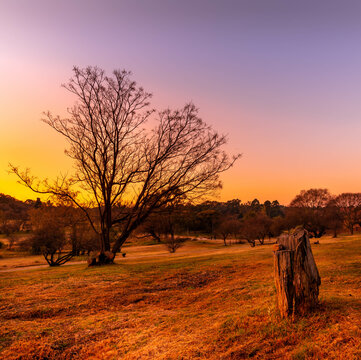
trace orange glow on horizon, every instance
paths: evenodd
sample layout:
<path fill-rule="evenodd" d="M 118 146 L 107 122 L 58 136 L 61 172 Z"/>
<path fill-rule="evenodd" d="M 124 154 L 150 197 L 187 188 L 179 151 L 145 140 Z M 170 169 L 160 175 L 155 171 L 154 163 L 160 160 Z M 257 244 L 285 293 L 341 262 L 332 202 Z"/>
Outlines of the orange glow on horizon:
<path fill-rule="evenodd" d="M 40 121 L 42 112 L 49 110 L 54 114 L 64 115 L 75 99 L 59 84 L 66 83 L 72 75 L 72 67 L 94 65 L 104 68 L 108 74 L 114 69 L 130 69 L 137 83 L 154 94 L 152 105 L 155 109 L 178 108 L 192 100 L 199 109 L 201 117 L 221 133 L 228 134 L 229 141 L 226 148 L 229 153 L 243 153 L 243 157 L 226 173 L 222 175 L 223 185 L 219 200 L 224 201 L 237 198 L 244 202 L 257 198 L 261 201 L 277 200 L 286 205 L 303 189 L 328 188 L 332 194 L 361 191 L 361 169 L 358 165 L 361 154 L 360 138 L 361 130 L 359 95 L 361 91 L 361 52 L 358 45 L 361 33 L 358 4 L 346 6 L 340 2 L 329 7 L 326 18 L 324 4 L 285 2 L 277 8 L 268 1 L 254 2 L 197 2 L 186 5 L 176 2 L 136 2 L 126 1 L 89 4 L 82 0 L 77 2 L 9 1 L 0 4 L 0 29 L 4 39 L 0 61 L 0 191 L 23 200 L 39 196 L 17 184 L 16 176 L 8 174 L 8 163 L 31 169 L 34 175 L 51 178 L 72 170 L 72 163 L 63 153 L 66 146 L 64 139 Z"/>

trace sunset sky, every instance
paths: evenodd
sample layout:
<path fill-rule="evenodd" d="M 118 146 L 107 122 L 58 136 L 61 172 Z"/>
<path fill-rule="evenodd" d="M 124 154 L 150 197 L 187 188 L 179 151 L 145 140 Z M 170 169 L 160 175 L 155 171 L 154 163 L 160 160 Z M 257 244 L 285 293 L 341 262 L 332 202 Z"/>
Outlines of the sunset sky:
<path fill-rule="evenodd" d="M 0 0 L 0 191 L 23 200 L 38 196 L 16 183 L 16 177 L 8 174 L 8 163 L 31 168 L 34 174 L 49 178 L 72 170 L 72 163 L 64 156 L 65 141 L 41 120 L 43 110 L 62 115 L 74 100 L 60 85 L 70 78 L 73 66 L 97 65 L 110 73 L 114 68 L 132 70 L 135 81 L 154 94 L 152 105 L 157 109 L 182 107 L 186 102 L 193 101 L 200 110 L 201 117 L 221 133 L 228 134 L 227 152 L 243 153 L 243 157 L 223 178 L 224 187 L 219 200 L 238 198 L 244 202 L 256 197 L 261 201 L 277 199 L 286 205 L 300 190 L 315 187 L 328 188 L 332 193 L 361 192 L 361 1 L 295 0 L 181 1 L 105 1 Z"/>

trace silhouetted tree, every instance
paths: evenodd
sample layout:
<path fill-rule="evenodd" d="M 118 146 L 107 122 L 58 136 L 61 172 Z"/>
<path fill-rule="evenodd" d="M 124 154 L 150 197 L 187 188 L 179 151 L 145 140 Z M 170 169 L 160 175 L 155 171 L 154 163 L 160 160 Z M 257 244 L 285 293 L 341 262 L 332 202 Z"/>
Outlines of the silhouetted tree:
<path fill-rule="evenodd" d="M 236 219 L 232 218 L 225 218 L 218 224 L 217 229 L 217 233 L 220 234 L 224 242 L 225 247 L 227 244 L 227 240 L 231 235 L 235 236 L 239 233 L 241 226 L 240 221 Z"/>
<path fill-rule="evenodd" d="M 261 211 L 262 210 L 262 206 L 259 201 L 258 199 L 254 199 L 250 204 L 250 211 L 257 212 Z"/>
<path fill-rule="evenodd" d="M 292 218 L 298 222 L 293 224 L 294 226 L 301 225 L 306 228 L 313 237 L 319 238 L 326 233 L 327 223 L 326 213 L 325 209 L 332 197 L 327 189 L 311 189 L 307 190 L 302 190 L 292 201 L 288 212 Z"/>
<path fill-rule="evenodd" d="M 280 216 L 284 216 L 284 214 L 281 206 L 277 200 L 271 202 L 268 200 L 263 204 L 266 215 L 272 218 Z"/>
<path fill-rule="evenodd" d="M 225 203 L 224 204 L 226 213 L 232 215 L 237 216 L 240 214 L 241 208 L 241 201 L 238 199 L 233 199 L 231 200 L 230 200 Z"/>
<path fill-rule="evenodd" d="M 62 251 L 66 244 L 66 239 L 64 227 L 62 225 L 62 213 L 58 211 L 58 209 L 51 207 L 45 207 L 34 209 L 30 211 L 30 217 L 34 228 L 33 235 L 31 239 L 31 245 L 34 253 L 41 252 L 50 266 L 59 266 L 70 260 L 74 255 L 72 251 L 64 252 Z"/>
<path fill-rule="evenodd" d="M 241 236 L 249 242 L 251 246 L 255 246 L 255 241 L 258 240 L 261 245 L 263 245 L 266 237 L 270 234 L 271 230 L 272 220 L 262 212 L 255 213 L 251 212 L 243 219 L 241 230 Z"/>
<path fill-rule="evenodd" d="M 290 205 L 292 207 L 302 208 L 319 209 L 325 208 L 331 199 L 332 197 L 328 190 L 329 189 L 311 189 L 307 190 L 302 190 L 299 195 L 296 196 L 292 201 Z"/>
<path fill-rule="evenodd" d="M 179 199 L 191 199 L 198 198 L 220 188 L 219 174 L 230 168 L 238 157 L 229 158 L 222 148 L 227 139 L 213 130 L 200 119 L 197 110 L 192 103 L 177 111 L 167 110 L 157 113 L 158 124 L 152 132 L 148 132 L 142 127 L 153 111 L 145 110 L 148 106 L 151 95 L 130 80 L 130 73 L 125 71 L 114 71 L 112 77 L 106 76 L 103 70 L 93 67 L 82 69 L 74 67 L 74 75 L 65 88 L 75 95 L 78 101 L 69 111 L 69 117 L 63 119 L 48 112 L 45 122 L 55 130 L 66 138 L 70 146 L 66 154 L 75 161 L 77 170 L 74 176 L 58 178 L 53 182 L 46 181 L 38 182 L 27 171 L 23 172 L 11 165 L 12 170 L 23 183 L 36 192 L 53 195 L 58 198 L 70 200 L 84 212 L 93 229 L 100 235 L 101 247 L 98 262 L 103 263 L 113 262 L 115 255 L 134 230 L 143 223 L 153 211 Z M 119 231 L 111 250 L 111 230 L 115 225 Z M 98 218 L 96 222 L 89 213 L 89 209 L 94 207 L 98 208 Z"/>
<path fill-rule="evenodd" d="M 184 222 L 182 218 L 183 214 L 182 208 L 178 206 L 180 204 L 172 204 L 151 214 L 138 230 L 142 235 L 142 237 L 151 237 L 159 243 L 163 243 L 165 245 L 169 252 L 173 253 L 184 244 L 185 238 L 179 236 L 181 231 L 183 230 Z"/>
<path fill-rule="evenodd" d="M 172 233 L 168 235 L 163 239 L 163 242 L 170 253 L 175 253 L 178 249 L 184 245 L 185 239 L 186 238 L 180 237 L 176 237 L 174 233 Z"/>

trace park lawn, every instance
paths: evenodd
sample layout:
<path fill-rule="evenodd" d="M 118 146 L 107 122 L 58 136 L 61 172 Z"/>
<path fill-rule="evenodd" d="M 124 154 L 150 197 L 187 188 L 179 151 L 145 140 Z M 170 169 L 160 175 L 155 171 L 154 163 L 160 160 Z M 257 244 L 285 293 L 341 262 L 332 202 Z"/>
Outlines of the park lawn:
<path fill-rule="evenodd" d="M 153 258 L 152 261 L 162 261 L 165 257 L 169 259 L 169 253 L 164 245 L 163 245 L 147 239 L 142 241 L 131 241 L 122 248 L 122 252 L 127 254 L 127 258 L 121 262 L 127 262 L 129 257 L 131 260 L 136 258 L 138 262 L 142 259 L 148 262 L 148 258 Z M 30 266 L 40 267 L 48 265 L 45 259 L 42 255 L 32 255 L 24 251 L 14 250 L 10 251 L 5 248 L 0 249 L 0 270 L 13 270 L 17 268 L 26 268 Z M 223 240 L 210 240 L 206 239 L 196 240 L 194 241 L 189 241 L 185 247 L 180 248 L 176 254 L 172 255 L 172 258 L 196 256 L 201 252 L 203 256 L 216 250 L 217 253 L 225 252 L 229 252 L 228 248 L 225 248 L 223 244 Z M 82 262 L 87 263 L 88 255 L 74 256 L 68 264 L 72 262 L 77 263 Z M 239 246 L 234 250 L 239 251 L 249 250 L 247 243 L 243 247 Z M 229 240 L 229 242 L 235 243 L 235 240 Z M 69 251 L 69 249 L 64 251 Z"/>
<path fill-rule="evenodd" d="M 321 239 L 321 245 L 313 245 L 314 256 L 321 275 L 320 303 L 317 309 L 307 317 L 293 321 L 279 319 L 275 306 L 272 250 L 270 245 L 247 248 L 243 245 L 236 245 L 191 256 L 194 245 L 190 243 L 183 248 L 183 256 L 153 256 L 119 259 L 116 265 L 93 268 L 78 265 L 4 273 L 0 273 L 0 359 L 256 359 L 361 359 L 361 239 L 359 235 L 335 240 Z"/>
<path fill-rule="evenodd" d="M 27 252 L 14 251 L 10 251 L 5 249 L 5 250 L 0 251 L 0 274 L 2 270 L 9 270 L 19 268 L 26 268 L 34 266 L 36 267 L 41 266 L 46 266 L 47 263 L 43 255 L 31 255 Z M 86 262 L 88 256 L 78 256 L 73 258 L 69 261 L 74 262 L 79 262 L 81 261 Z"/>

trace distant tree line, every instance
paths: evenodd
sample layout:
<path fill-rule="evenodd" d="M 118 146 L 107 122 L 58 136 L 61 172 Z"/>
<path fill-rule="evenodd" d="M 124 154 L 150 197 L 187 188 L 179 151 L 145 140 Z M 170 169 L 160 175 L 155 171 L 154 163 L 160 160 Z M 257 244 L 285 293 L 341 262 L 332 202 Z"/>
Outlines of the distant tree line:
<path fill-rule="evenodd" d="M 188 204 L 182 204 L 164 209 L 154 214 L 148 220 L 140 230 L 158 241 L 163 237 L 167 237 L 170 231 L 187 236 L 202 235 L 207 236 L 211 239 L 221 238 L 226 246 L 231 239 L 248 241 L 251 246 L 255 246 L 257 242 L 262 245 L 267 238 L 277 237 L 284 231 L 288 231 L 298 226 L 302 226 L 309 231 L 311 237 L 318 239 L 328 232 L 336 238 L 341 231 L 347 231 L 352 235 L 357 227 L 361 228 L 361 193 L 343 193 L 334 197 L 327 189 L 311 189 L 301 191 L 291 202 L 288 207 L 281 205 L 277 200 L 261 203 L 256 199 L 250 202 L 242 203 L 237 198 L 226 202 L 208 201 L 196 205 Z"/>
<path fill-rule="evenodd" d="M 135 236 L 139 238 L 149 238 L 155 243 L 164 244 L 170 252 L 174 252 L 183 245 L 186 240 L 195 237 L 204 237 L 222 240 L 225 246 L 230 245 L 231 241 L 241 242 L 246 241 L 252 246 L 264 244 L 267 239 L 271 239 L 297 226 L 304 226 L 313 238 L 318 239 L 327 233 L 336 238 L 342 230 L 353 234 L 356 228 L 361 228 L 361 193 L 343 193 L 334 197 L 327 189 L 311 189 L 301 191 L 288 206 L 281 205 L 277 200 L 261 202 L 256 199 L 243 204 L 238 198 L 224 202 L 210 201 L 194 204 L 178 201 L 160 208 L 153 212 L 136 231 Z M 94 232 L 83 212 L 69 203 L 61 203 L 41 202 L 40 199 L 22 202 L 4 194 L 0 194 L 0 232 L 7 237 L 9 250 L 20 248 L 36 254 L 42 254 L 50 265 L 59 265 L 75 256 L 99 251 L 100 246 L 99 235 Z M 87 210 L 95 223 L 97 219 L 97 208 Z M 17 241 L 19 232 L 30 232 L 24 241 Z M 109 235 L 111 244 L 118 235 L 115 228 Z M 126 212 L 125 205 L 120 211 Z"/>

